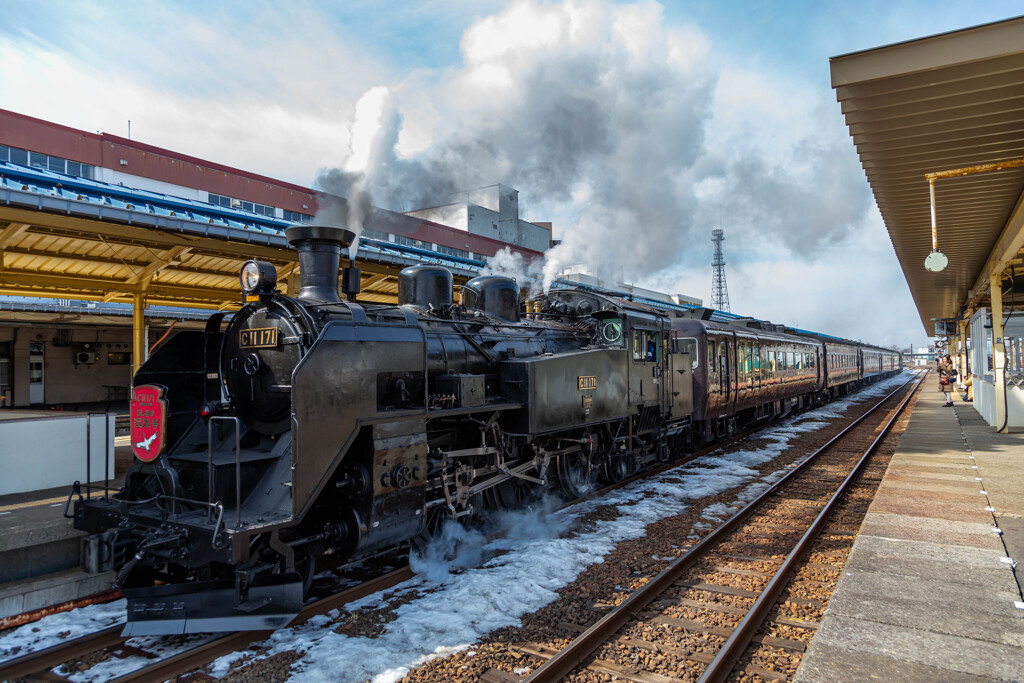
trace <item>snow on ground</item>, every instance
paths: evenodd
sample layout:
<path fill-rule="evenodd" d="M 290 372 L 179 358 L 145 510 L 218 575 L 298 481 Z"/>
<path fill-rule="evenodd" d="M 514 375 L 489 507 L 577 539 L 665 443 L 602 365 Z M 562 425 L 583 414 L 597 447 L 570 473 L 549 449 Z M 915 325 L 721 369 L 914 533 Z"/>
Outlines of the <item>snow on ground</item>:
<path fill-rule="evenodd" d="M 66 612 L 48 616 L 36 622 L 27 624 L 0 636 L 0 664 L 4 661 L 31 651 L 37 651 L 58 643 L 62 640 L 81 637 L 96 632 L 125 621 L 126 600 L 121 599 L 109 603 L 89 605 Z"/>
<path fill-rule="evenodd" d="M 785 468 L 757 480 L 755 468 L 779 456 L 795 436 L 820 429 L 856 402 L 888 392 L 906 380 L 906 375 L 883 381 L 855 395 L 796 416 L 756 435 L 758 448 L 728 452 L 721 449 L 662 474 L 639 481 L 598 499 L 581 502 L 557 511 L 542 504 L 530 510 L 509 514 L 504 524 L 510 531 L 501 539 L 489 541 L 477 531 L 452 524 L 422 555 L 411 559 L 418 576 L 386 592 L 391 597 L 413 594 L 413 599 L 395 609 L 396 617 L 377 638 L 354 637 L 333 633 L 330 615 L 316 617 L 300 627 L 277 630 L 266 643 L 271 647 L 262 657 L 293 649 L 304 654 L 294 665 L 293 681 L 373 681 L 377 683 L 396 682 L 413 667 L 432 658 L 464 650 L 486 633 L 502 627 L 519 625 L 519 618 L 553 602 L 558 591 L 591 565 L 601 562 L 621 541 L 642 536 L 648 523 L 683 513 L 693 501 L 743 485 L 733 504 L 710 506 L 702 515 L 711 522 L 724 520 L 787 473 Z M 14 647 L 36 650 L 54 643 L 62 632 L 69 638 L 110 625 L 123 618 L 124 601 L 53 615 L 0 636 L 0 662 L 10 657 Z M 112 659 L 71 677 L 76 681 L 102 681 L 142 665 L 142 657 Z M 616 506 L 619 516 L 614 520 L 600 521 L 570 537 L 563 537 L 576 519 L 602 506 Z M 170 654 L 196 641 L 167 643 L 155 638 L 132 638 L 128 644 L 149 651 Z M 387 602 L 379 592 L 346 607 L 350 610 L 385 606 Z M 212 674 L 225 675 L 231 663 L 248 654 L 242 651 L 215 661 Z"/>

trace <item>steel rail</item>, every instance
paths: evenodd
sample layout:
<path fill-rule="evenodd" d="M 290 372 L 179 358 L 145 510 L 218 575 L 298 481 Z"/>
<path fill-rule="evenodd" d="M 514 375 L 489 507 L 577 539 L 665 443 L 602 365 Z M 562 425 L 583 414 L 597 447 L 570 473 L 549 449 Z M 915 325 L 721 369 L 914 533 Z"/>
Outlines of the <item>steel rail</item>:
<path fill-rule="evenodd" d="M 22 655 L 0 664 L 0 681 L 10 681 L 26 677 L 55 665 L 84 655 L 102 649 L 119 645 L 126 640 L 119 635 L 124 624 L 118 624 L 73 640 L 57 644 L 44 649 Z"/>
<path fill-rule="evenodd" d="M 0 664 L 0 682 L 28 677 L 62 663 L 102 649 L 117 647 L 124 644 L 128 639 L 119 635 L 125 624 L 120 623 L 91 634 L 15 658 Z M 216 657 L 236 651 L 251 643 L 268 637 L 273 631 L 241 631 L 222 636 L 191 649 L 113 679 L 117 682 L 167 680 L 201 667 Z M 415 575 L 407 565 L 389 573 L 309 604 L 288 626 L 299 626 L 314 616 L 325 613 L 378 591 L 385 590 Z"/>
<path fill-rule="evenodd" d="M 628 623 L 632 617 L 665 591 L 704 556 L 709 549 L 722 540 L 755 512 L 764 501 L 808 468 L 821 455 L 916 379 L 919 386 L 924 377 L 909 379 L 806 458 L 796 467 L 676 560 L 613 610 L 608 613 L 524 679 L 522 683 L 553 683 L 566 677 L 605 642 L 613 634 Z"/>
<path fill-rule="evenodd" d="M 913 390 L 905 397 L 896 410 L 818 515 L 765 587 L 701 676 L 698 683 L 721 683 L 726 680 L 769 613 L 803 557 L 811 547 L 842 498 L 858 479 L 875 452 L 887 436 L 918 389 L 916 385 Z M 923 376 L 917 385 L 924 381 Z"/>
<path fill-rule="evenodd" d="M 223 636 L 186 651 L 112 679 L 111 683 L 164 681 L 200 668 L 218 657 L 237 651 L 252 643 L 269 637 L 273 630 L 260 631 L 242 631 Z M 387 574 L 307 605 L 297 617 L 284 628 L 289 628 L 301 625 L 313 617 L 325 613 L 376 592 L 389 588 L 413 577 L 414 573 L 407 565 Z"/>

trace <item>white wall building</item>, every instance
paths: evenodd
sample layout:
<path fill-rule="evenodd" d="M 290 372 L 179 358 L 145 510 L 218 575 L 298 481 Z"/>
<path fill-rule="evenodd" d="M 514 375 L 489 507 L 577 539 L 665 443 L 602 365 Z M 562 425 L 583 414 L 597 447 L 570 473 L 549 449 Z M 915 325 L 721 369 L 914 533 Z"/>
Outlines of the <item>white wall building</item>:
<path fill-rule="evenodd" d="M 407 212 L 406 215 L 427 220 L 475 235 L 482 236 L 542 252 L 550 248 L 551 238 L 550 226 L 532 223 L 519 218 L 519 190 L 499 184 L 464 192 L 457 193 L 449 204 Z"/>
<path fill-rule="evenodd" d="M 973 378 L 974 406 L 986 421 L 997 428 L 1002 426 L 995 424 L 995 401 L 997 389 L 993 367 L 993 344 L 991 312 L 988 308 L 981 308 L 972 317 L 970 327 L 970 371 Z M 1005 387 L 999 387 L 1000 391 L 1005 391 L 1009 427 L 1024 427 L 1024 316 L 1011 315 L 1004 324 L 1004 345 L 1006 354 Z"/>

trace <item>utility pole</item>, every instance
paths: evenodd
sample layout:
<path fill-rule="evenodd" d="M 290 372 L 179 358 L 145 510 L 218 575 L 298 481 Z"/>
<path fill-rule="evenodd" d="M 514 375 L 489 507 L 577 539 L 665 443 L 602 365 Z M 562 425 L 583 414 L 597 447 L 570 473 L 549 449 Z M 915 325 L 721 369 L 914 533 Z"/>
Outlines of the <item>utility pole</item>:
<path fill-rule="evenodd" d="M 724 240 L 724 230 L 715 228 L 712 232 L 712 241 L 715 245 L 714 259 L 712 263 L 713 267 L 713 285 L 711 303 L 711 308 L 725 312 L 731 312 L 725 274 L 725 263 L 721 245 Z"/>

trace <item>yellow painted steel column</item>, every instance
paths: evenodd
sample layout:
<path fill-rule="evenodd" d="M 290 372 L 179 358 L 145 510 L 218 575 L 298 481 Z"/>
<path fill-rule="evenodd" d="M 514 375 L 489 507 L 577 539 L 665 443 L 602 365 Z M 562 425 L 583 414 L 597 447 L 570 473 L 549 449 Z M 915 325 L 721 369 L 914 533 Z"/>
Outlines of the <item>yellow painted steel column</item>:
<path fill-rule="evenodd" d="M 132 378 L 131 385 L 134 389 L 134 376 L 146 359 L 146 348 L 144 311 L 146 302 L 145 294 L 141 292 L 135 292 L 133 295 L 133 344 L 132 367 Z"/>
<path fill-rule="evenodd" d="M 993 357 L 993 364 L 995 403 L 995 425 L 998 433 L 1008 433 L 1007 404 L 1006 398 L 1005 353 L 1002 304 L 1001 273 L 995 272 L 990 275 L 990 291 L 992 307 Z"/>

